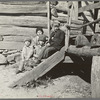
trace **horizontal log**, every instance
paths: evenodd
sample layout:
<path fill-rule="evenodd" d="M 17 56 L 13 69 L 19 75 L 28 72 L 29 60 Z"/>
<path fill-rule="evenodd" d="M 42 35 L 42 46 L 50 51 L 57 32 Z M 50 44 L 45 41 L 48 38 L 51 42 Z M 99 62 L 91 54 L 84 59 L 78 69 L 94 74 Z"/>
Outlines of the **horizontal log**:
<path fill-rule="evenodd" d="M 60 16 L 56 17 L 52 17 L 52 20 L 57 20 L 61 22 L 66 23 L 67 22 L 67 18 L 69 17 L 63 16 Z M 72 20 L 72 22 L 71 23 L 79 25 L 82 25 L 83 23 L 83 21 L 77 20 Z"/>
<path fill-rule="evenodd" d="M 21 50 L 24 45 L 24 43 L 22 42 L 12 42 L 4 41 L 0 41 L 0 49 L 3 49 L 14 50 L 14 49 Z"/>
<path fill-rule="evenodd" d="M 0 11 L 1 15 L 3 13 L 13 13 L 11 14 L 18 13 L 42 13 L 40 12 L 44 13 L 47 13 L 47 8 L 45 4 L 41 4 L 29 5 L 12 5 L 0 4 Z"/>
<path fill-rule="evenodd" d="M 39 27 L 47 28 L 47 18 L 46 17 L 34 16 L 22 16 L 18 17 L 4 16 L 0 16 L 0 25 L 12 25 L 16 26 L 29 27 L 36 27 L 34 28 Z"/>
<path fill-rule="evenodd" d="M 0 26 L 0 35 L 4 36 L 34 36 L 32 37 L 36 36 L 36 28 L 32 28 L 22 27 L 13 26 L 7 25 L 9 26 Z M 48 35 L 47 34 L 47 31 L 48 33 L 47 29 L 42 29 L 44 30 L 44 34 Z M 5 37 L 5 38 L 6 38 L 7 37 Z"/>
<path fill-rule="evenodd" d="M 20 42 L 24 42 L 24 39 L 28 37 L 31 37 L 29 36 L 3 36 L 3 41 L 11 41 Z"/>
<path fill-rule="evenodd" d="M 70 36 L 73 35 L 75 35 L 82 34 L 82 30 L 80 29 L 76 30 L 70 30 Z M 83 34 L 86 35 L 90 35 L 90 36 L 94 34 L 92 31 L 88 30 L 87 29 L 85 33 L 83 30 Z M 64 27 L 60 27 L 61 30 L 66 31 L 66 27 L 62 26 Z"/>
<path fill-rule="evenodd" d="M 91 48 L 87 46 L 81 47 L 82 48 L 78 48 L 75 46 L 71 46 L 73 45 L 69 46 L 67 53 L 79 56 L 88 57 L 96 56 L 100 56 L 100 47 L 98 48 Z"/>
<path fill-rule="evenodd" d="M 92 4 L 79 8 L 78 13 L 81 13 L 88 10 L 97 9 L 95 8 L 100 8 L 100 2 Z"/>
<path fill-rule="evenodd" d="M 45 4 L 45 2 L 36 1 L 30 0 L 26 1 L 28 0 L 2 0 L 1 2 L 0 0 L 0 4 L 15 5 L 32 5 L 41 4 L 39 3 Z"/>

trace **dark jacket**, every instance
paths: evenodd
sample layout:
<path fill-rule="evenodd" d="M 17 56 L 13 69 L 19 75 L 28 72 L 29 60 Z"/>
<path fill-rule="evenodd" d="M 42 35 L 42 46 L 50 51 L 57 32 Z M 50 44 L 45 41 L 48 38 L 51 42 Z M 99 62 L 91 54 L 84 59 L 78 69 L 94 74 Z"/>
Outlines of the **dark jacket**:
<path fill-rule="evenodd" d="M 50 34 L 50 40 L 49 41 L 50 45 L 58 50 L 60 50 L 65 44 L 65 35 L 64 31 L 63 31 L 59 29 L 55 31 Z"/>

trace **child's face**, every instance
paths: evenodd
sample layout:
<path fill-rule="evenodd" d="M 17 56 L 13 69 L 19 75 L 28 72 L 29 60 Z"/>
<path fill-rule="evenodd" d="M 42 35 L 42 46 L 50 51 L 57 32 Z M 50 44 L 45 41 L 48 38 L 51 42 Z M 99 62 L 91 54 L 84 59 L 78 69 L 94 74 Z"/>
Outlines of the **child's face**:
<path fill-rule="evenodd" d="M 25 44 L 27 47 L 30 46 L 31 43 L 29 41 L 25 41 Z"/>
<path fill-rule="evenodd" d="M 43 34 L 42 31 L 39 30 L 37 33 L 37 35 L 42 35 Z"/>
<path fill-rule="evenodd" d="M 45 44 L 44 43 L 43 41 L 39 41 L 39 43 L 41 46 Z"/>

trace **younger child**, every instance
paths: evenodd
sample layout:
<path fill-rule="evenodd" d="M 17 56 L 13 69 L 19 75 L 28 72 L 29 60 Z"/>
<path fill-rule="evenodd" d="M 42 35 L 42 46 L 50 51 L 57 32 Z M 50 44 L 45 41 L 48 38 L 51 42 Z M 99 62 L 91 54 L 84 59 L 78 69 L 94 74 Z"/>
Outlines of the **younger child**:
<path fill-rule="evenodd" d="M 36 60 L 38 58 L 41 51 L 42 50 L 45 48 L 45 44 L 47 40 L 47 36 L 45 35 L 39 35 L 39 39 L 38 40 L 39 44 L 35 46 L 35 54 L 32 56 L 34 56 L 34 60 Z"/>
<path fill-rule="evenodd" d="M 28 62 L 33 55 L 34 53 L 34 49 L 32 45 L 31 44 L 32 40 L 31 42 L 31 38 L 26 38 L 24 41 L 24 47 L 23 47 L 21 56 L 22 60 L 21 59 L 20 64 L 18 70 L 17 69 L 16 74 L 21 73 L 23 70 L 26 63 L 27 62 Z"/>

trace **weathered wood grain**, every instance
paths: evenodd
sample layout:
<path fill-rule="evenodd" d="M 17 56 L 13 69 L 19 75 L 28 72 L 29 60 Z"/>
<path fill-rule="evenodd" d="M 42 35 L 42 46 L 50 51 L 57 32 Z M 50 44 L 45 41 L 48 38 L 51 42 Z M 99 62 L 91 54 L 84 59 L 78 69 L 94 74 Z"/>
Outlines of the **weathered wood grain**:
<path fill-rule="evenodd" d="M 93 56 L 92 61 L 91 74 L 91 86 L 92 98 L 100 98 L 100 56 Z"/>
<path fill-rule="evenodd" d="M 73 12 L 72 17 L 73 15 L 72 19 L 74 20 L 78 20 L 78 1 L 72 1 L 74 7 L 73 8 Z"/>
<path fill-rule="evenodd" d="M 18 13 L 47 13 L 47 9 L 46 4 L 42 4 L 28 5 L 12 5 L 0 4 L 0 13 L 13 13 L 11 14 Z"/>
<path fill-rule="evenodd" d="M 37 79 L 45 74 L 54 67 L 56 66 L 54 65 L 56 65 L 64 59 L 64 55 L 65 51 L 63 50 L 65 50 L 64 46 L 61 50 L 55 53 L 51 56 L 41 63 L 34 69 L 27 73 L 21 78 L 12 83 L 9 87 L 12 88 L 16 86 L 17 85 L 22 86 L 20 85 L 24 85 L 29 82 L 33 80 L 37 80 Z"/>
<path fill-rule="evenodd" d="M 20 17 L 16 16 L 18 17 L 14 16 L 16 17 L 11 16 L 13 17 L 9 16 L 0 16 L 0 25 L 12 25 L 16 26 L 29 27 L 36 27 L 34 28 L 39 27 L 47 28 L 47 18 L 46 17 L 34 16 L 18 16 Z"/>
<path fill-rule="evenodd" d="M 87 57 L 100 56 L 100 47 L 96 48 L 91 48 L 87 46 L 81 47 L 83 48 L 78 48 L 75 46 L 71 46 L 73 45 L 69 46 L 67 53 L 79 56 Z"/>
<path fill-rule="evenodd" d="M 2 26 L 4 25 L 0 26 L 0 35 L 4 36 L 31 36 L 35 37 L 36 35 L 36 28 L 30 28 L 24 27 L 20 27 L 8 25 L 4 26 L 6 25 Z M 42 29 L 44 30 L 44 34 L 46 34 L 47 36 L 48 32 L 47 34 L 48 30 L 46 29 Z M 5 37 L 5 38 L 6 38 L 7 37 Z"/>
<path fill-rule="evenodd" d="M 43 2 L 38 1 L 28 0 L 29 1 L 25 0 L 2 0 L 1 2 L 0 0 L 0 4 L 15 5 L 31 5 L 42 4 L 40 3 L 45 4 L 45 2 L 41 1 Z"/>
<path fill-rule="evenodd" d="M 57 20 L 63 23 L 66 23 L 67 21 L 68 16 L 60 16 L 56 17 L 52 17 L 52 20 Z M 72 20 L 71 24 L 72 22 L 72 24 L 81 25 L 83 24 L 83 21 L 79 20 Z"/>
<path fill-rule="evenodd" d="M 3 41 L 9 41 L 20 42 L 24 42 L 24 39 L 28 37 L 31 37 L 32 39 L 32 36 L 3 36 Z"/>

